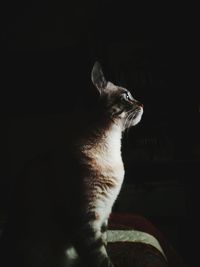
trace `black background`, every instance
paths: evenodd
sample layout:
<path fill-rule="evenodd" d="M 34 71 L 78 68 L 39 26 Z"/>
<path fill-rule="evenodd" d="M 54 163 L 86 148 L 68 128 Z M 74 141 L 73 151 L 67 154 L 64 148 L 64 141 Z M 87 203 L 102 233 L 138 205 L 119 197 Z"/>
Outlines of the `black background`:
<path fill-rule="evenodd" d="M 198 85 L 195 81 L 197 74 L 195 64 L 197 60 L 196 48 L 196 41 L 198 34 L 195 7 L 170 5 L 166 2 L 161 5 L 154 5 L 145 3 L 108 1 L 44 1 L 11 1 L 2 8 L 1 55 L 1 94 L 0 101 L 2 157 L 1 180 L 1 207 L 5 209 L 12 177 L 18 162 L 16 158 L 21 158 L 20 164 L 26 159 L 25 146 L 30 143 L 36 143 L 40 144 L 35 135 L 39 136 L 41 124 L 37 125 L 35 131 L 23 142 L 26 131 L 32 120 L 36 121 L 57 114 L 69 115 L 71 110 L 79 110 L 91 104 L 93 97 L 91 91 L 90 72 L 95 60 L 100 60 L 107 79 L 130 89 L 135 97 L 144 104 L 144 115 L 142 121 L 135 131 L 131 130 L 128 141 L 124 143 L 124 156 L 127 167 L 127 184 L 133 172 L 132 167 L 134 162 L 137 175 L 134 181 L 137 183 L 156 181 L 174 180 L 182 185 L 186 193 L 186 214 L 181 218 L 179 248 L 181 254 L 189 263 L 190 255 L 190 244 L 194 241 L 188 230 L 192 227 L 195 220 L 194 203 L 194 193 L 197 182 L 200 153 L 199 136 L 199 119 L 200 105 L 198 95 Z M 154 223 L 159 223 L 160 218 L 159 214 Z M 27 157 L 35 153 L 29 152 Z"/>

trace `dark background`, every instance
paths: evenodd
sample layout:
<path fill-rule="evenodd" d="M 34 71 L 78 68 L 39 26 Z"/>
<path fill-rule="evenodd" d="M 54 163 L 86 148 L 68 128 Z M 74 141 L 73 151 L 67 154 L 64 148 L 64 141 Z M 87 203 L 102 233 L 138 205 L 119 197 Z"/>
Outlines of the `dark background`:
<path fill-rule="evenodd" d="M 94 101 L 91 91 L 90 73 L 95 60 L 100 60 L 107 79 L 130 89 L 134 96 L 144 104 L 144 115 L 141 123 L 129 132 L 123 143 L 123 153 L 126 170 L 125 183 L 120 197 L 115 206 L 115 211 L 138 213 L 150 219 L 167 237 L 188 264 L 193 254 L 191 247 L 194 235 L 191 231 L 194 227 L 196 213 L 194 207 L 200 157 L 199 128 L 200 105 L 198 95 L 198 85 L 195 81 L 196 44 L 197 28 L 195 9 L 191 10 L 189 6 L 173 6 L 166 3 L 159 5 L 132 2 L 100 1 L 58 1 L 36 0 L 27 2 L 11 1 L 2 8 L 1 55 L 1 95 L 0 99 L 1 137 L 0 204 L 2 225 L 5 220 L 12 185 L 15 175 L 25 161 L 55 142 L 61 142 L 59 129 L 63 116 L 70 116 L 71 110 L 79 112 Z"/>

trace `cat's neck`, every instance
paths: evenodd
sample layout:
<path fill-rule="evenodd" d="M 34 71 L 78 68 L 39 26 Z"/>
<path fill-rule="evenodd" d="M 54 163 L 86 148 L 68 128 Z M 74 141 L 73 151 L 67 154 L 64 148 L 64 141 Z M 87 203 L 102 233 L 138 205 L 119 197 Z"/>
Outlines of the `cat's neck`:
<path fill-rule="evenodd" d="M 105 134 L 104 139 L 102 144 L 104 145 L 107 150 L 107 152 L 111 157 L 115 157 L 120 155 L 121 157 L 121 143 L 122 133 L 121 126 L 114 123 L 110 126 L 110 127 L 108 131 L 105 132 Z"/>
<path fill-rule="evenodd" d="M 78 150 L 85 151 L 93 150 L 98 147 L 104 148 L 105 151 L 109 146 L 109 149 L 113 148 L 118 154 L 121 149 L 121 140 L 123 128 L 119 121 L 116 121 L 110 118 L 109 114 L 105 114 L 105 112 L 97 105 L 95 108 L 88 111 L 83 110 L 82 112 L 76 113 L 77 115 L 73 121 L 73 125 L 75 125 L 72 138 L 73 142 Z"/>
<path fill-rule="evenodd" d="M 98 120 L 98 123 L 94 123 L 90 128 L 84 139 L 82 141 L 82 149 L 86 154 L 97 155 L 103 154 L 112 157 L 118 155 L 116 156 L 121 156 L 121 147 L 122 129 L 121 125 L 118 123 L 106 118 L 102 118 L 101 120 Z"/>

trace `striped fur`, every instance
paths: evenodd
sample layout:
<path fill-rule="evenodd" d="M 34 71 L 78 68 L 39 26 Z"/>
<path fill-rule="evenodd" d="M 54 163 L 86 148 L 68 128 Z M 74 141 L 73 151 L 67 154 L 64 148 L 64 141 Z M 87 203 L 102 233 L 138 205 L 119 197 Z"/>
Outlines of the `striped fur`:
<path fill-rule="evenodd" d="M 109 267 L 113 266 L 106 250 L 107 241 L 106 232 L 108 219 L 115 201 L 120 191 L 124 176 L 124 168 L 121 153 L 121 144 L 122 132 L 140 121 L 143 111 L 143 106 L 131 96 L 129 92 L 124 88 L 116 86 L 110 82 L 107 83 L 99 64 L 95 63 L 92 72 L 92 80 L 100 94 L 100 99 L 93 114 L 92 119 L 83 131 L 79 132 L 67 148 L 59 149 L 32 161 L 26 168 L 19 184 L 16 199 L 14 213 L 2 240 L 4 240 L 2 251 L 4 251 L 2 256 L 3 262 L 2 267 L 14 266 L 29 267 L 60 267 L 75 266 L 100 267 Z"/>

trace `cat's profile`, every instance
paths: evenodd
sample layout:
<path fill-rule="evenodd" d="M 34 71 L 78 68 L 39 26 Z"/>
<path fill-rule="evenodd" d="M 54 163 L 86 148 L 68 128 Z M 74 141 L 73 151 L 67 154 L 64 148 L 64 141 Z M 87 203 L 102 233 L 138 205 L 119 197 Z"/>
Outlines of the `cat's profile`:
<path fill-rule="evenodd" d="M 72 248 L 79 256 L 81 266 L 94 267 L 109 267 L 113 266 L 106 250 L 106 230 L 108 219 L 115 201 L 120 191 L 124 176 L 124 168 L 121 156 L 121 142 L 122 134 L 125 129 L 135 125 L 140 121 L 143 113 L 143 105 L 133 98 L 130 92 L 126 89 L 107 82 L 103 74 L 100 64 L 96 62 L 93 67 L 91 75 L 92 81 L 100 94 L 90 121 L 83 131 L 75 135 L 74 140 L 68 148 L 52 151 L 45 155 L 39 156 L 27 165 L 17 187 L 14 211 L 2 238 L 0 256 L 1 267 L 19 266 L 24 267 L 64 267 L 71 266 Z"/>

